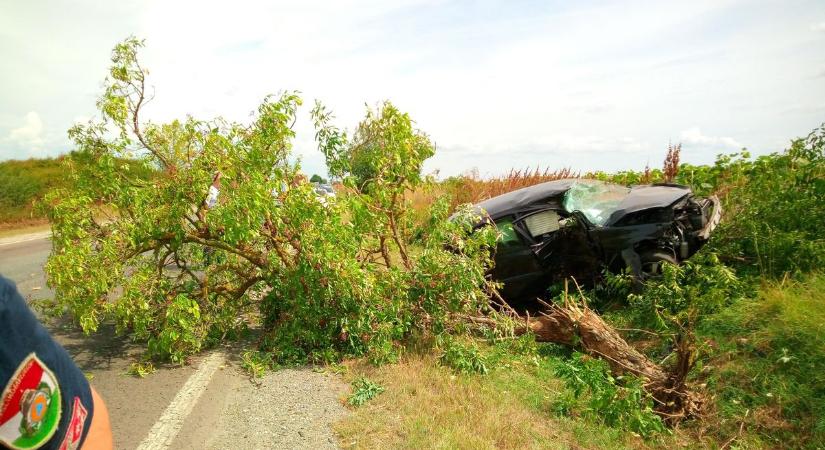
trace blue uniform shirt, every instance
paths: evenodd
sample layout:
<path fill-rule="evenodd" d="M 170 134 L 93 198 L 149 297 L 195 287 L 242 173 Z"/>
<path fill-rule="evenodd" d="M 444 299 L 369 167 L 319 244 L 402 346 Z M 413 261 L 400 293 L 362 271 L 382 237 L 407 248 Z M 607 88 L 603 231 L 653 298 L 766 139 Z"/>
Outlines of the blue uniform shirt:
<path fill-rule="evenodd" d="M 30 310 L 12 282 L 0 275 L 0 388 L 2 392 L 0 399 L 0 446 L 15 449 L 74 449 L 80 447 L 88 431 L 93 416 L 93 404 L 90 386 L 84 375 L 64 349 L 56 343 Z"/>

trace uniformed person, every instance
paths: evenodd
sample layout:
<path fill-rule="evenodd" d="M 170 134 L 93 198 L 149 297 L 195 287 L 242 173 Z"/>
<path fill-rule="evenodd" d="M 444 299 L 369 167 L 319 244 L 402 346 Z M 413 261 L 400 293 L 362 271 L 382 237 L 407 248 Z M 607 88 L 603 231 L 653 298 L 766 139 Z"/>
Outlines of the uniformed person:
<path fill-rule="evenodd" d="M 0 448 L 21 449 L 112 449 L 113 443 L 108 414 L 105 404 L 64 349 L 56 343 L 30 310 L 12 282 L 0 275 L 0 390 Z"/>

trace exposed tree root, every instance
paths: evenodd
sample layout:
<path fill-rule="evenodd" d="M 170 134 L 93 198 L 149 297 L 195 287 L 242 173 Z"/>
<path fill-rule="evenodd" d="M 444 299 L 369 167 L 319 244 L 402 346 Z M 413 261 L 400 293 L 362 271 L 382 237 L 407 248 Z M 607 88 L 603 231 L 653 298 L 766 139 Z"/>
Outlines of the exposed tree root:
<path fill-rule="evenodd" d="M 571 301 L 565 301 L 563 305 L 542 303 L 546 309 L 539 316 L 533 317 L 516 315 L 511 308 L 504 306 L 517 321 L 516 334 L 523 334 L 529 331 L 535 334 L 536 340 L 540 342 L 550 342 L 578 348 L 589 354 L 603 359 L 608 362 L 614 374 L 632 374 L 645 380 L 644 389 L 650 393 L 656 403 L 655 411 L 668 423 L 672 425 L 685 419 L 698 416 L 702 410 L 703 402 L 702 396 L 690 390 L 686 383 L 686 377 L 693 364 L 693 347 L 685 341 L 676 343 L 676 362 L 670 369 L 665 369 L 652 361 L 625 341 L 618 332 L 587 306 Z"/>

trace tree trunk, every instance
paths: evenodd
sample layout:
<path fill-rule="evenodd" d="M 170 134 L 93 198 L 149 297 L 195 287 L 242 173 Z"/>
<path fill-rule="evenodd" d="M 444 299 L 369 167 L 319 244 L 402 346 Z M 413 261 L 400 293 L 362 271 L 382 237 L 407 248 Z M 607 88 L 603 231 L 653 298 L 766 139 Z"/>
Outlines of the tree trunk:
<path fill-rule="evenodd" d="M 645 380 L 644 388 L 653 396 L 656 403 L 656 411 L 669 423 L 673 424 L 683 419 L 696 416 L 700 411 L 702 403 L 699 395 L 691 391 L 685 384 L 686 372 L 693 366 L 684 362 L 691 360 L 692 349 L 687 345 L 677 345 L 678 361 L 673 371 L 668 371 L 653 362 L 626 342 L 615 329 L 608 324 L 597 314 L 588 308 L 572 304 L 566 306 L 548 305 L 548 310 L 537 317 L 521 317 L 528 326 L 516 331 L 524 334 L 529 328 L 539 342 L 550 342 L 579 348 L 592 355 L 606 360 L 615 374 L 632 374 Z"/>

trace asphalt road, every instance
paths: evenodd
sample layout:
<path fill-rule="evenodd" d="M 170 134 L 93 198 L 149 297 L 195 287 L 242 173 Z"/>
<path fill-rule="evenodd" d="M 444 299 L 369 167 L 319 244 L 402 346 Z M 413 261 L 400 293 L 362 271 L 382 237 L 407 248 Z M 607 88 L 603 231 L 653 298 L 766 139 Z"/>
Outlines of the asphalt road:
<path fill-rule="evenodd" d="M 140 357 L 143 347 L 116 335 L 112 326 L 103 325 L 99 331 L 87 337 L 66 319 L 45 324 L 58 342 L 65 347 L 108 404 L 116 449 L 209 448 L 338 448 L 330 424 L 347 413 L 339 400 L 346 388 L 338 376 L 316 373 L 309 369 L 277 372 L 253 383 L 239 368 L 238 351 L 228 347 L 199 356 L 186 366 L 162 366 L 154 373 L 142 379 L 127 374 L 128 367 Z M 43 267 L 52 247 L 47 235 L 28 236 L 21 242 L 0 241 L 0 274 L 16 282 L 21 295 L 30 300 L 49 298 L 54 294 L 46 285 Z"/>
<path fill-rule="evenodd" d="M 49 297 L 53 294 L 46 288 L 43 266 L 51 250 L 51 245 L 46 236 L 37 235 L 32 237 L 24 238 L 23 242 L 0 242 L 0 274 L 16 282 L 22 294 L 34 298 L 44 298 Z"/>

